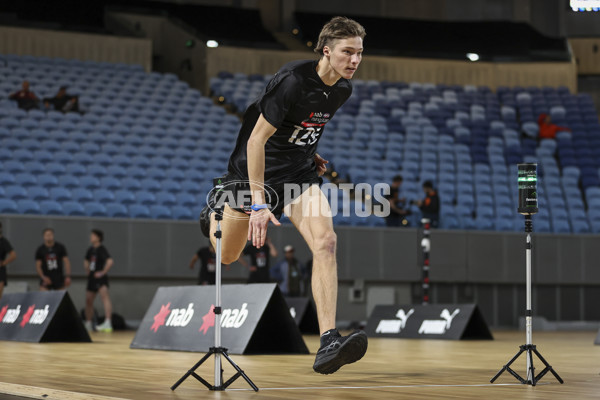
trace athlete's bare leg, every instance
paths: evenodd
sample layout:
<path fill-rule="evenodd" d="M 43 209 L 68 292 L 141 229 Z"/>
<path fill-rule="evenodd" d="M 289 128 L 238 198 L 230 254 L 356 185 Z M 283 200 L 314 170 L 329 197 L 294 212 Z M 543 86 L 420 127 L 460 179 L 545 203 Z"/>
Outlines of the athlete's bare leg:
<path fill-rule="evenodd" d="M 105 316 L 109 321 L 111 321 L 112 315 L 112 305 L 107 286 L 103 284 L 103 286 L 99 288 L 98 293 L 99 293 L 104 306 Z"/>
<path fill-rule="evenodd" d="M 338 281 L 337 282 L 336 237 L 333 226 L 330 207 L 327 199 L 317 184 L 311 186 L 306 190 L 293 202 L 284 208 L 284 212 L 290 219 L 304 238 L 313 254 L 312 290 L 316 305 L 321 334 L 335 327 Z"/>
<path fill-rule="evenodd" d="M 86 291 L 86 298 L 85 313 L 86 321 L 92 321 L 93 315 L 93 306 L 96 295 L 96 293 L 91 291 Z"/>
<path fill-rule="evenodd" d="M 241 254 L 247 242 L 249 216 L 234 210 L 225 203 L 223 217 L 221 221 L 222 240 L 221 241 L 221 260 L 222 264 L 229 264 L 237 260 Z M 210 240 L 216 250 L 216 239 L 213 234 L 216 232 L 217 222 L 215 219 L 215 211 L 210 216 L 211 220 L 210 231 Z"/>
<path fill-rule="evenodd" d="M 5 285 L 4 282 L 0 282 L 0 297 L 1 299 L 2 295 Z"/>

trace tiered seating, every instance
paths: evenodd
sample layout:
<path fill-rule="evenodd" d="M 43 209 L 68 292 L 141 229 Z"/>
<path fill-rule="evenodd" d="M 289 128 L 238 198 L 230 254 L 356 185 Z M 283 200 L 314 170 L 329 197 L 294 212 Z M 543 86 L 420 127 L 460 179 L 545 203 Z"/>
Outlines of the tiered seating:
<path fill-rule="evenodd" d="M 211 186 L 211 179 L 224 171 L 240 125 L 238 117 L 230 115 L 171 74 L 145 73 L 137 66 L 30 57 L 0 56 L 3 66 L 0 70 L 0 132 L 0 213 L 15 213 L 150 218 L 196 219 L 205 202 L 205 196 Z M 17 90 L 24 79 L 30 80 L 32 90 L 41 98 L 54 95 L 60 86 L 67 85 L 69 94 L 78 94 L 85 115 L 41 110 L 24 111 L 17 108 L 15 103 L 6 99 L 9 93 Z"/>
<path fill-rule="evenodd" d="M 402 195 L 410 200 L 422 198 L 421 185 L 425 180 L 432 180 L 437 186 L 441 202 L 441 224 L 444 228 L 514 230 L 523 230 L 523 219 L 516 212 L 517 201 L 516 164 L 522 162 L 536 162 L 540 164 L 540 212 L 535 218 L 536 232 L 600 232 L 600 211 L 594 206 L 599 200 L 600 125 L 590 97 L 586 95 L 571 95 L 567 88 L 501 88 L 494 94 L 487 88 L 438 85 L 414 83 L 410 84 L 355 80 L 353 95 L 328 125 L 319 145 L 319 152 L 331 161 L 342 177 L 347 174 L 353 182 L 390 182 L 393 176 L 399 173 L 403 175 Z M 242 74 L 223 74 L 211 79 L 211 91 L 222 97 L 242 111 L 256 96 L 265 83 L 259 76 L 247 77 Z M 573 132 L 560 132 L 556 140 L 542 140 L 538 145 L 536 117 L 542 112 L 551 114 L 554 123 L 569 126 Z M 334 221 L 341 223 L 379 225 L 383 222 L 377 218 L 349 220 L 339 217 Z M 413 225 L 420 217 L 418 209 L 413 207 Z"/>

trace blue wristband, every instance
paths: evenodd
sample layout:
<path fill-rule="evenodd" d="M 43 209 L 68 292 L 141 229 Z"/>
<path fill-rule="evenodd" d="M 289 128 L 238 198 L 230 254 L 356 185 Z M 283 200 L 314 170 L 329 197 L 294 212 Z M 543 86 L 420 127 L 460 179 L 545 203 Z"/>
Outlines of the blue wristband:
<path fill-rule="evenodd" d="M 263 204 L 257 205 L 258 204 L 253 204 L 251 207 L 252 210 L 254 211 L 258 211 L 262 209 L 267 209 L 268 207 L 268 205 L 267 204 Z"/>

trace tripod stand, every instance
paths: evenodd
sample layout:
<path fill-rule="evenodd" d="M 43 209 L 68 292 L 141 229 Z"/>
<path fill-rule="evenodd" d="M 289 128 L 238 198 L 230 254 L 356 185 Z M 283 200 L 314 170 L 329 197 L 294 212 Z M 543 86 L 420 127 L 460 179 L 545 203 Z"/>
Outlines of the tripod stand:
<path fill-rule="evenodd" d="M 214 214 L 217 222 L 217 226 L 215 234 L 216 242 L 216 278 L 215 282 L 216 294 L 216 302 L 213 310 L 215 314 L 215 346 L 210 348 L 208 353 L 180 378 L 171 388 L 173 391 L 184 381 L 191 375 L 203 384 L 210 390 L 217 391 L 223 391 L 241 376 L 251 386 L 254 391 L 258 391 L 258 388 L 235 362 L 230 357 L 227 352 L 227 348 L 221 347 L 221 314 L 222 310 L 221 303 L 221 243 L 222 233 L 221 229 L 222 211 L 216 210 Z M 213 355 L 215 356 L 214 363 L 214 385 L 211 384 L 196 373 L 195 370 Z M 223 384 L 223 373 L 221 355 L 225 358 L 237 372 Z"/>
<path fill-rule="evenodd" d="M 519 347 L 519 351 L 490 381 L 492 384 L 503 372 L 507 371 L 523 384 L 534 386 L 550 371 L 560 383 L 565 383 L 562 379 L 547 362 L 532 343 L 532 317 L 531 294 L 531 253 L 532 247 L 531 238 L 531 234 L 533 227 L 531 215 L 527 214 L 525 218 L 526 246 L 526 334 L 526 344 Z M 510 367 L 522 353 L 526 353 L 526 380 Z M 545 367 L 536 377 L 533 361 L 533 354 L 535 354 L 544 365 Z"/>

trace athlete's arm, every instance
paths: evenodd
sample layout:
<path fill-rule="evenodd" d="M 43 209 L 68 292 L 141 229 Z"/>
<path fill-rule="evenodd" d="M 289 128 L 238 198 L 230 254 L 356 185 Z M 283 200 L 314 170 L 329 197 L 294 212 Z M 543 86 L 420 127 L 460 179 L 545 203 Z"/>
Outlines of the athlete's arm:
<path fill-rule="evenodd" d="M 194 269 L 195 264 L 198 260 L 199 258 L 197 254 L 194 254 L 194 255 L 190 261 L 189 266 L 190 269 Z"/>
<path fill-rule="evenodd" d="M 42 268 L 42 261 L 40 260 L 36 260 L 36 265 L 35 263 L 37 273 L 40 277 L 42 280 L 44 285 L 48 285 L 52 283 L 51 282 L 50 278 L 44 275 Z"/>
<path fill-rule="evenodd" d="M 319 154 L 315 154 L 314 159 L 317 168 L 318 176 L 323 176 L 327 169 L 326 165 L 330 162 L 329 161 L 322 158 Z"/>
<path fill-rule="evenodd" d="M 90 271 L 90 262 L 86 259 L 84 259 L 84 268 L 86 272 L 86 275 L 89 275 Z"/>
<path fill-rule="evenodd" d="M 266 241 L 269 246 L 269 252 L 271 256 L 271 257 L 275 258 L 278 256 L 278 252 L 276 248 L 272 243 L 271 239 L 267 237 Z"/>
<path fill-rule="evenodd" d="M 7 265 L 15 260 L 17 256 L 15 251 L 13 250 L 12 250 L 1 264 L 3 266 L 7 266 Z"/>
<path fill-rule="evenodd" d="M 265 152 L 264 149 L 267 140 L 278 130 L 266 120 L 261 114 L 258 119 L 248 140 L 247 145 L 247 159 L 249 180 L 253 204 L 261 205 L 266 203 L 264 189 Z M 253 245 L 258 248 L 264 246 L 268 224 L 269 220 L 276 225 L 281 225 L 269 209 L 262 209 L 258 211 L 252 211 L 250 215 L 248 231 L 248 240 L 251 240 Z"/>
<path fill-rule="evenodd" d="M 71 266 L 69 258 L 66 256 L 63 257 L 63 258 L 65 273 L 65 279 L 64 283 L 66 287 L 70 286 L 71 280 Z"/>
<path fill-rule="evenodd" d="M 114 260 L 112 258 L 108 258 L 102 271 L 99 272 L 101 272 L 101 276 L 107 275 L 108 271 L 111 269 L 114 264 Z"/>

